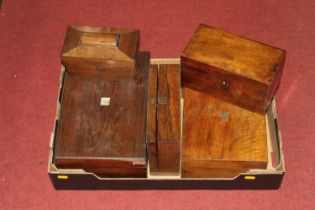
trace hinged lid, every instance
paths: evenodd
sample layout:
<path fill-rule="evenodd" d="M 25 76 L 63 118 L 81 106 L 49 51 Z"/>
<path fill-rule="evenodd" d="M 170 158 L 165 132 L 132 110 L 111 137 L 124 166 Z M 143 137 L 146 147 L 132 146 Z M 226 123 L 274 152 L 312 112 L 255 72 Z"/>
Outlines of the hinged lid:
<path fill-rule="evenodd" d="M 61 55 L 62 62 L 69 72 L 69 73 L 86 76 L 94 76 L 112 80 L 121 79 L 132 79 L 134 75 L 134 71 L 136 63 L 136 55 L 138 51 L 140 39 L 140 31 L 135 29 L 123 29 L 107 27 L 104 28 L 100 27 L 78 26 L 69 26 L 67 32 Z"/>
<path fill-rule="evenodd" d="M 270 101 L 274 95 L 280 82 L 283 64 L 285 59 L 285 51 L 281 49 L 261 43 L 201 24 L 193 35 L 191 39 L 181 55 L 182 71 L 182 85 L 209 94 L 221 99 L 259 113 L 265 113 Z"/>
<path fill-rule="evenodd" d="M 121 29 L 108 27 L 106 28 L 99 27 L 81 26 L 69 26 L 67 32 L 61 55 L 62 59 L 66 57 L 89 58 L 111 60 L 123 60 L 127 61 L 134 62 L 136 55 L 139 46 L 140 34 L 139 30 L 133 29 Z"/>

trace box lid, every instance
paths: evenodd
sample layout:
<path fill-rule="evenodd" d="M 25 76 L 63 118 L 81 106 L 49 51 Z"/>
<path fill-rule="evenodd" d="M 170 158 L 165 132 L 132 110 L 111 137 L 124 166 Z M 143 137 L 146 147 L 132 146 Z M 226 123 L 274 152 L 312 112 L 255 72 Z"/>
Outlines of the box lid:
<path fill-rule="evenodd" d="M 196 61 L 197 62 L 203 63 L 231 73 L 240 75 L 262 83 L 269 84 L 274 80 L 278 65 L 282 63 L 285 55 L 285 51 L 281 49 L 274 47 L 233 34 L 201 24 L 200 24 L 187 45 L 182 54 L 182 56 Z M 204 68 L 201 68 L 201 70 L 208 71 Z"/>
<path fill-rule="evenodd" d="M 274 47 L 217 29 L 201 24 L 195 32 L 181 55 L 182 86 L 209 94 L 224 101 L 229 102 L 257 113 L 264 114 L 268 107 L 279 86 L 281 79 L 283 66 L 285 59 L 285 51 L 281 49 Z"/>
<path fill-rule="evenodd" d="M 86 62 L 87 59 L 99 62 L 103 60 L 109 62 L 106 64 L 112 66 L 115 62 L 118 67 L 120 62 L 124 62 L 124 68 L 128 67 L 133 70 L 135 66 L 136 55 L 138 51 L 140 39 L 140 31 L 136 29 L 126 29 L 107 27 L 74 26 L 69 25 L 61 54 L 61 59 L 66 68 L 66 69 L 71 68 L 73 63 L 81 62 Z M 127 63 L 131 63 L 128 66 Z"/>

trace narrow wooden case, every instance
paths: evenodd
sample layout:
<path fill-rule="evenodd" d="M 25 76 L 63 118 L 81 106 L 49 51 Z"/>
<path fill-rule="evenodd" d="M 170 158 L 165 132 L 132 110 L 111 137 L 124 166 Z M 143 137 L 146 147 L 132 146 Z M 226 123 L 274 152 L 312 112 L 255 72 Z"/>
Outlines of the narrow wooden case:
<path fill-rule="evenodd" d="M 182 92 L 179 112 L 180 114 L 180 136 L 179 141 L 182 146 L 183 159 L 181 160 L 183 173 L 178 176 L 171 176 L 168 174 L 154 174 L 154 170 L 159 170 L 151 168 L 156 160 L 155 152 L 159 152 L 155 146 L 160 146 L 153 133 L 151 133 L 151 140 L 148 132 L 147 135 L 149 161 L 148 166 L 149 167 L 144 178 L 142 171 L 140 176 L 121 176 L 112 174 L 109 176 L 101 176 L 98 172 L 75 167 L 61 168 L 55 165 L 54 158 L 58 156 L 56 149 L 58 142 L 58 131 L 61 125 L 63 105 L 62 100 L 58 100 L 55 127 L 51 137 L 49 163 L 48 172 L 55 189 L 274 189 L 279 188 L 284 174 L 284 162 L 280 132 L 278 126 L 274 99 L 264 116 L 258 115 L 257 121 L 253 118 L 247 118 L 254 122 L 260 124 L 264 120 L 266 128 L 261 131 L 266 135 L 264 140 L 267 158 L 262 155 L 263 167 L 252 166 L 244 168 L 240 171 L 227 177 L 220 177 L 216 175 L 211 175 L 211 171 L 201 175 L 188 173 L 186 171 L 204 171 L 205 167 L 201 166 L 201 170 L 187 167 L 187 157 L 194 157 L 190 155 L 198 152 L 200 157 L 204 156 L 204 151 L 187 152 L 186 147 L 189 143 L 187 140 L 192 129 L 196 129 L 203 136 L 207 136 L 203 130 L 200 119 L 205 113 L 201 110 L 205 110 L 196 106 L 195 111 L 190 109 L 196 105 L 194 101 L 201 101 L 207 105 L 216 104 L 220 107 L 215 107 L 226 112 L 230 109 L 231 114 L 228 116 L 214 110 L 210 110 L 214 117 L 213 119 L 218 127 L 223 126 L 227 119 L 232 120 L 234 111 L 238 109 L 219 103 L 215 100 L 209 99 L 207 100 L 202 97 L 202 93 L 192 92 L 188 93 L 185 89 Z M 153 69 L 162 67 L 175 72 L 180 68 L 179 59 L 151 59 L 151 74 Z M 65 79 L 61 79 L 61 86 L 59 95 L 59 99 L 64 99 L 68 96 L 63 93 L 67 83 Z M 249 148 L 251 143 L 247 145 L 236 145 L 235 150 L 230 150 L 238 153 L 237 148 L 242 147 Z M 188 122 L 196 124 L 191 129 L 186 130 L 185 126 Z M 149 112 L 148 106 L 148 113 L 153 113 L 150 117 L 154 118 L 154 112 Z M 189 100 L 185 99 L 188 95 L 192 96 Z M 205 123 L 206 129 L 209 129 L 209 124 Z M 208 118 L 205 122 L 210 122 L 212 118 Z M 130 168 L 128 170 L 138 170 L 138 168 Z M 169 159 L 168 155 L 160 158 Z M 246 160 L 256 160 L 251 157 Z M 218 135 L 224 137 L 223 133 Z M 194 123 L 189 121 L 194 119 Z M 234 131 L 226 135 L 231 135 Z M 235 132 L 233 136 L 238 136 Z M 175 138 L 172 142 L 177 142 Z M 170 79 L 168 83 L 173 82 Z M 153 105 L 157 103 L 152 101 Z M 216 125 L 212 125 L 215 129 Z M 66 76 L 63 72 L 63 77 Z M 108 171 L 115 171 L 116 169 Z"/>
<path fill-rule="evenodd" d="M 181 70 L 182 86 L 190 88 L 208 94 L 220 99 L 261 114 L 265 113 L 280 83 L 285 57 L 285 51 L 281 49 L 251 40 L 217 29 L 201 24 L 195 32 L 181 55 Z"/>
<path fill-rule="evenodd" d="M 66 36 L 62 50 L 61 57 L 62 63 L 70 74 L 74 75 L 94 77 L 102 78 L 108 80 L 131 80 L 135 78 L 136 56 L 138 51 L 140 40 L 140 31 L 135 29 L 126 29 L 107 27 L 109 28 L 84 26 L 69 26 L 67 30 Z"/>
<path fill-rule="evenodd" d="M 149 167 L 151 176 L 163 176 L 167 175 L 172 176 L 180 176 L 180 86 L 180 70 L 179 65 L 157 65 L 151 65 L 149 72 L 148 106 L 147 134 L 148 152 Z"/>

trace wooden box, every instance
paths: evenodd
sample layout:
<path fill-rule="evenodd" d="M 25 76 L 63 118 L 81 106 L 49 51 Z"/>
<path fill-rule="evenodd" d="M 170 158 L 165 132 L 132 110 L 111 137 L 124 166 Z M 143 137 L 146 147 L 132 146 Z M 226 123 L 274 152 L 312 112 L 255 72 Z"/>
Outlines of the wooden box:
<path fill-rule="evenodd" d="M 285 57 L 285 51 L 271 46 L 254 41 L 201 24 L 193 35 L 191 39 L 181 55 L 181 70 L 182 86 L 206 93 L 220 99 L 261 114 L 264 114 L 280 83 Z"/>
<path fill-rule="evenodd" d="M 182 177 L 187 178 L 232 178 L 243 172 L 253 169 L 266 169 L 268 162 L 268 157 L 266 120 L 265 116 L 247 110 L 226 102 L 222 101 L 211 96 L 185 87 L 183 91 L 184 107 L 182 149 Z"/>
<path fill-rule="evenodd" d="M 136 59 L 140 41 L 140 34 L 139 30 L 133 29 L 121 29 L 108 27 L 108 28 L 84 26 L 69 26 L 67 32 L 62 51 L 61 57 L 62 63 L 70 74 L 82 76 L 92 76 L 102 78 L 108 80 L 129 80 L 134 79 L 135 75 Z"/>
<path fill-rule="evenodd" d="M 136 75 L 134 80 L 118 81 L 114 81 L 106 80 L 94 77 L 83 77 L 71 74 L 65 70 L 63 86 L 60 96 L 60 106 L 59 121 L 54 142 L 54 156 L 53 161 L 56 167 L 70 169 L 83 169 L 88 172 L 92 172 L 101 177 L 146 177 L 146 132 L 147 86 L 149 62 L 149 53 L 141 52 L 137 54 L 137 65 L 135 69 Z"/>
<path fill-rule="evenodd" d="M 179 65 L 161 65 L 157 64 L 155 65 L 151 65 L 149 73 L 148 105 L 147 133 L 148 155 L 148 159 L 151 176 L 180 176 L 180 99 L 180 70 Z"/>

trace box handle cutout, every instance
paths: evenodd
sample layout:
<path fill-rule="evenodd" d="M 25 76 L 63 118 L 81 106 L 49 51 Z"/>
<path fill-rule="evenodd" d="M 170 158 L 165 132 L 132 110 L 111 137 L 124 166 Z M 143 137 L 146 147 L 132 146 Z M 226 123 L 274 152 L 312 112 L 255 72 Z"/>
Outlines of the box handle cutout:
<path fill-rule="evenodd" d="M 58 175 L 57 178 L 60 179 L 65 180 L 69 178 L 67 175 Z"/>
<path fill-rule="evenodd" d="M 105 67 L 101 65 L 96 65 L 96 70 L 99 70 L 100 71 L 105 69 Z"/>
<path fill-rule="evenodd" d="M 246 180 L 255 180 L 256 178 L 256 176 L 248 176 L 250 175 L 246 176 L 243 178 Z"/>

